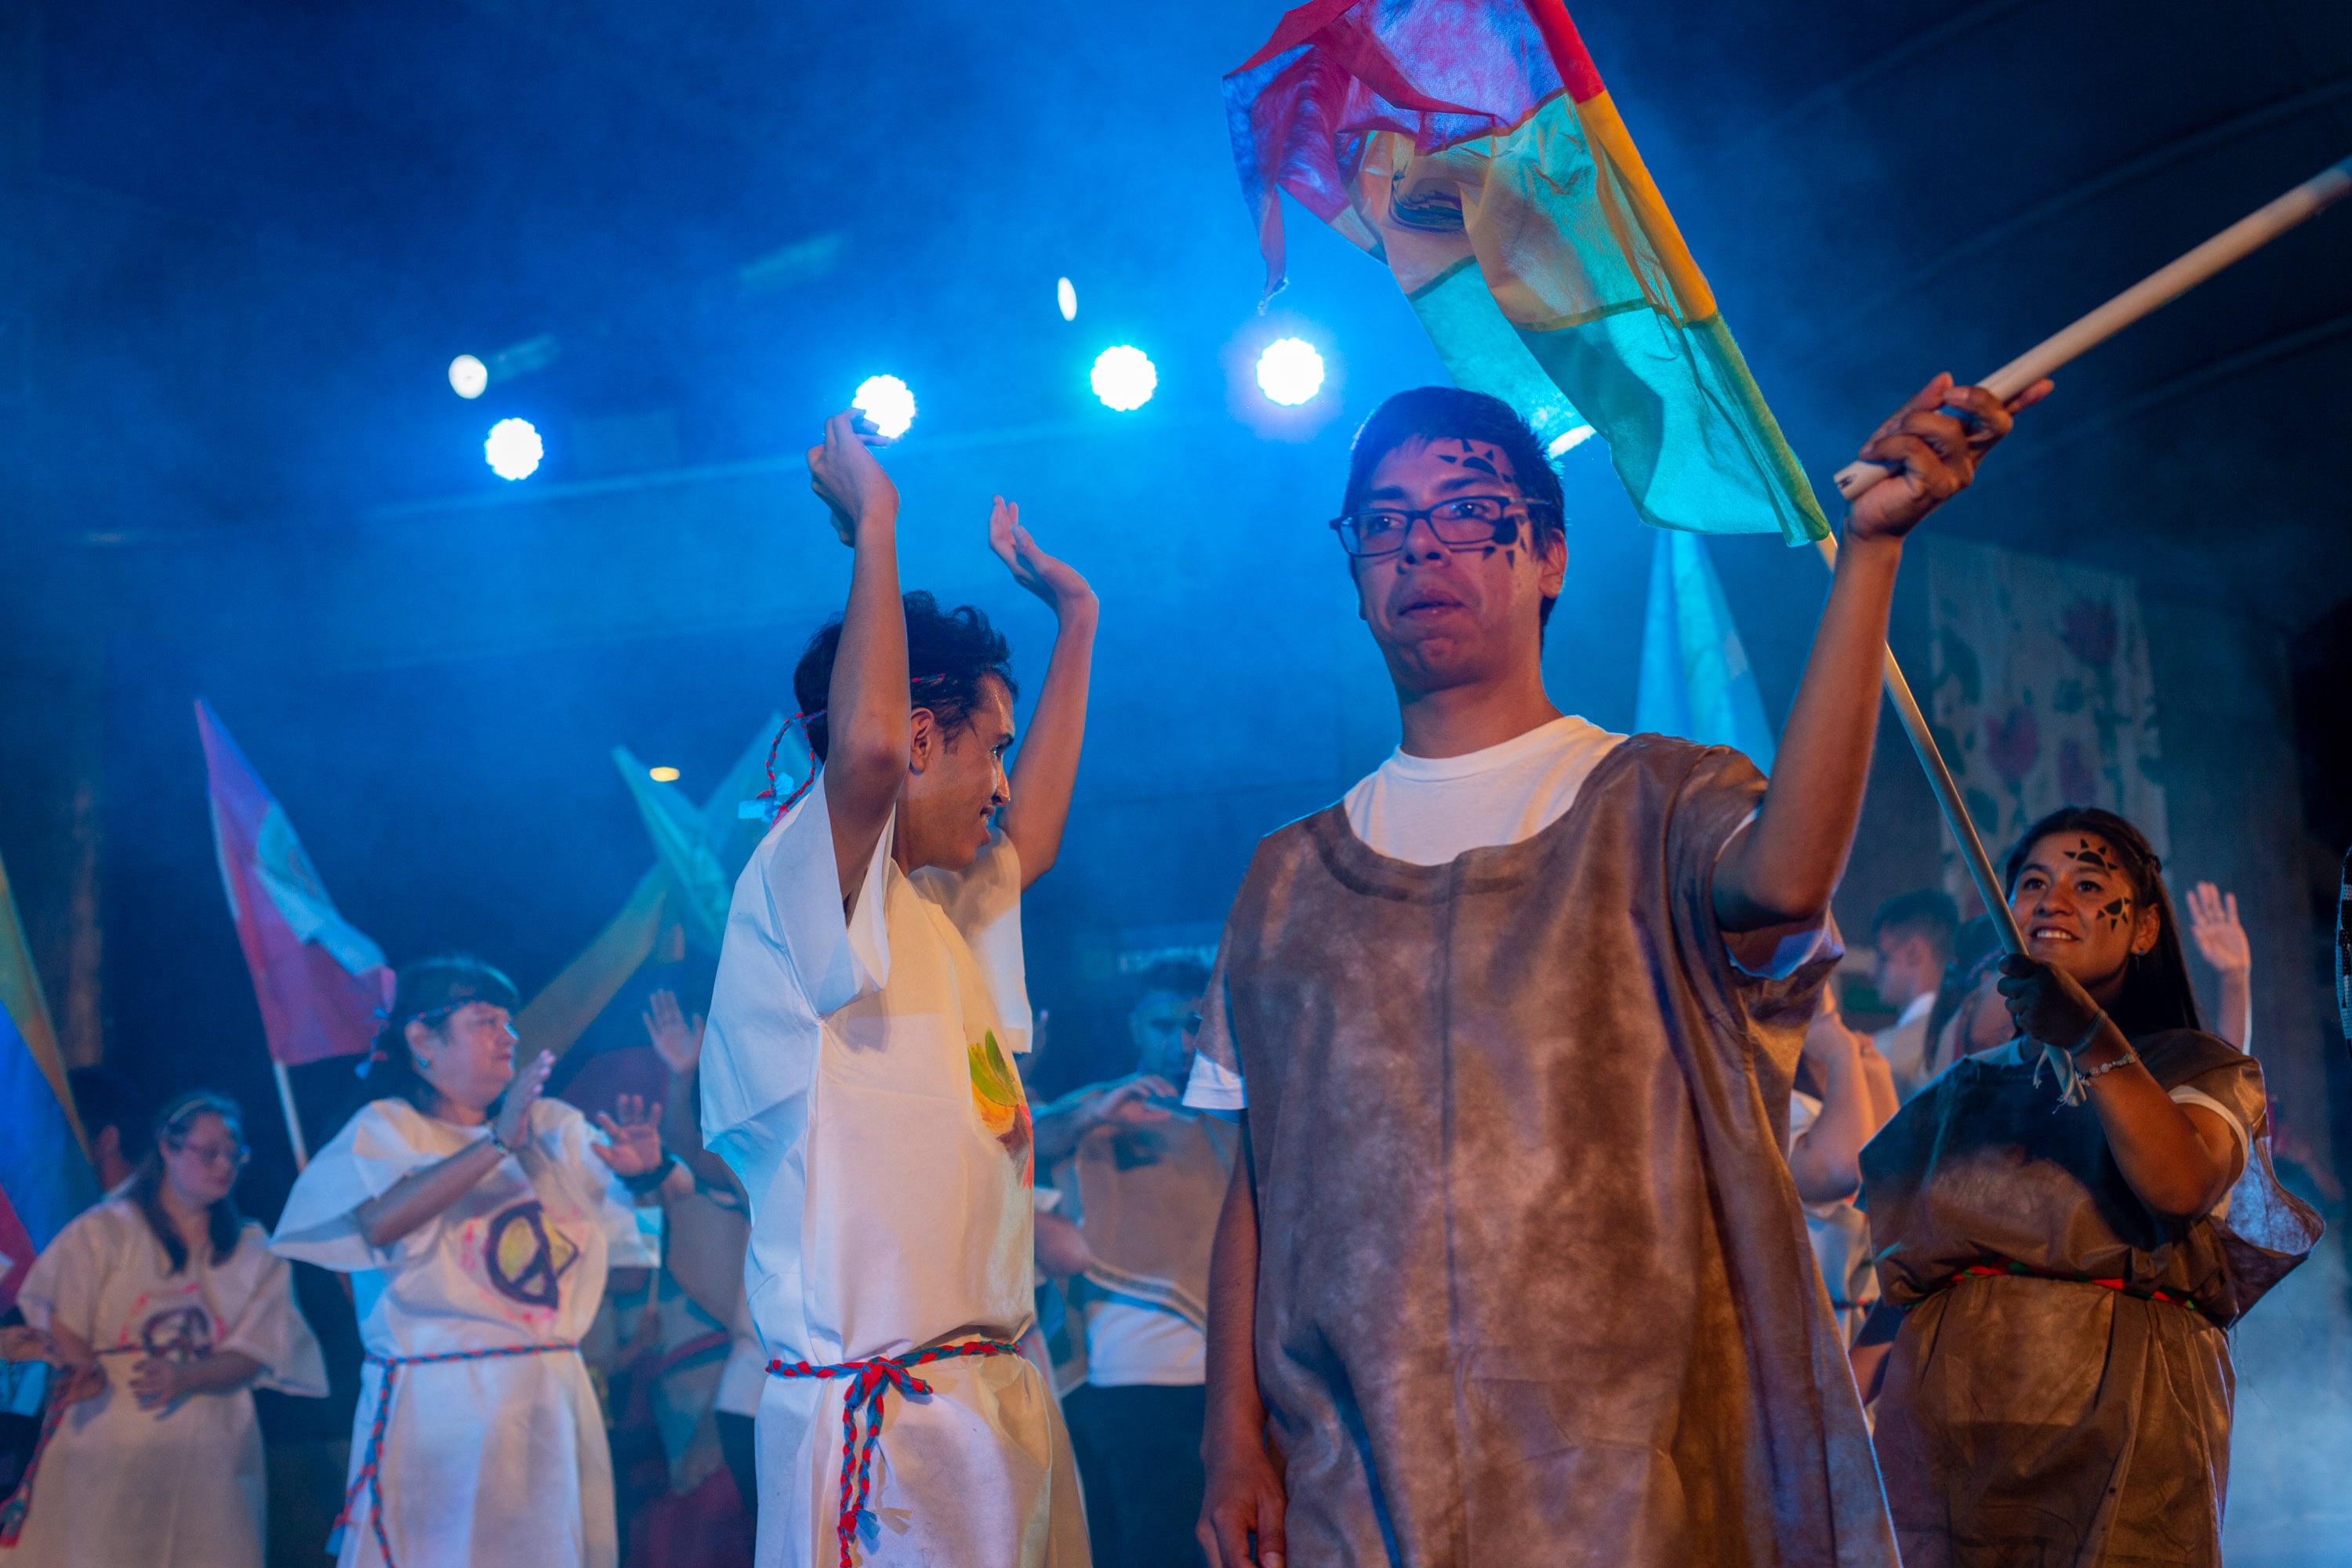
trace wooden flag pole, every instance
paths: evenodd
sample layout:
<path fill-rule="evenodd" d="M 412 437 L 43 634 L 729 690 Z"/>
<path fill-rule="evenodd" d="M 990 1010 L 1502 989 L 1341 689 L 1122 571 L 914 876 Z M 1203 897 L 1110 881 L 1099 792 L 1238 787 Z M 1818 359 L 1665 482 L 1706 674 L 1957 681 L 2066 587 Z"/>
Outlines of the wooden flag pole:
<path fill-rule="evenodd" d="M 272 1056 L 274 1076 L 298 1173 L 307 1167 L 308 1153 L 286 1065 Z"/>
<path fill-rule="evenodd" d="M 2346 158 L 2230 226 L 1993 373 L 1979 384 L 2006 401 L 2097 344 L 2352 193 L 2352 158 Z M 1885 466 L 1860 460 L 1838 471 L 1835 481 L 1842 495 L 1850 502 L 1892 470 Z"/>
<path fill-rule="evenodd" d="M 1894 705 L 1960 850 L 1968 871 L 2007 952 L 2023 954 L 2025 942 L 1951 773 L 1936 743 L 1926 719 L 1890 647 L 1883 647 L 1883 679 L 1887 697 Z M 1837 550 L 1835 539 L 1826 537 L 1814 542 L 1826 564 L 1834 570 Z"/>

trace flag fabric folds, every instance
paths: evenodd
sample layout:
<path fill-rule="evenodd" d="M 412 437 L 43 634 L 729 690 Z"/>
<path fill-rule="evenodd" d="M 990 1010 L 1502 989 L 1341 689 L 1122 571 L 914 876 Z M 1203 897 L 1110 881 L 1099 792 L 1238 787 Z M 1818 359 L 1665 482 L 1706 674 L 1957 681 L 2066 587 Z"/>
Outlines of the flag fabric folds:
<path fill-rule="evenodd" d="M 1777 749 L 1757 682 L 1702 539 L 1688 532 L 1664 531 L 1656 535 L 1641 659 L 1635 725 L 1638 731 L 1675 735 L 1700 744 L 1729 746 L 1743 752 L 1761 771 L 1769 773 Z"/>
<path fill-rule="evenodd" d="M 1269 294 L 1283 281 L 1282 191 L 1390 267 L 1458 384 L 1503 397 L 1527 416 L 1556 456 L 1588 422 L 1601 437 L 1641 517 L 1655 526 L 1702 532 L 1778 532 L 1793 544 L 1828 534 L 1821 509 L 1559 0 L 1314 0 L 1287 13 L 1266 45 L 1226 79 L 1229 126 L 1239 172 L 1266 260 Z"/>
<path fill-rule="evenodd" d="M 380 949 L 338 912 L 287 816 L 206 702 L 199 699 L 194 707 L 206 759 L 212 821 L 224 888 L 256 990 L 271 1057 L 287 1067 L 368 1051 L 394 991 L 394 976 Z"/>
<path fill-rule="evenodd" d="M 5 871 L 0 867 L 0 1311 L 10 1307 L 33 1260 L 64 1225 L 98 1197 L 57 1040 Z"/>

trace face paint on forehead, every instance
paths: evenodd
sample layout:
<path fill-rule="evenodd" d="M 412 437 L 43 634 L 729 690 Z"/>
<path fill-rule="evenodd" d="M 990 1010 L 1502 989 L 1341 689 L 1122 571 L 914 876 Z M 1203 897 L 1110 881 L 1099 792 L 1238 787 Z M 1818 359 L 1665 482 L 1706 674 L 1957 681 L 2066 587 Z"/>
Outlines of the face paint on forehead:
<path fill-rule="evenodd" d="M 1508 460 L 1499 448 L 1482 443 L 1475 443 L 1465 437 L 1455 437 L 1461 449 L 1459 454 L 1433 451 L 1441 461 L 1468 468 L 1508 482 L 1512 479 Z"/>
<path fill-rule="evenodd" d="M 2104 852 L 2092 845 L 2087 838 L 2081 838 L 2076 848 L 2062 851 L 2063 858 L 2090 868 L 2104 871 L 2112 871 L 2116 868 Z"/>

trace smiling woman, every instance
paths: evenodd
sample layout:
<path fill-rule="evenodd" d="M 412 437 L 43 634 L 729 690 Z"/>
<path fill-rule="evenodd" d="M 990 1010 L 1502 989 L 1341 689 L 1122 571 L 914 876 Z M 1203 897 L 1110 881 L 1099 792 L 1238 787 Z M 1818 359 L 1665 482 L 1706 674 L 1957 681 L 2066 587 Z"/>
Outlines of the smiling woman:
<path fill-rule="evenodd" d="M 1969 1549 L 2016 1561 L 2052 1552 L 2080 1561 L 2125 1558 L 2217 1564 L 2234 1387 L 2226 1331 L 2309 1250 L 2317 1219 L 2274 1183 L 2267 1159 L 2267 1106 L 2261 1067 L 2201 1028 L 2158 859 L 2137 827 L 2110 812 L 2070 807 L 2030 826 L 2007 860 L 2011 903 L 2029 952 L 2003 962 L 2000 988 L 2019 1033 L 2010 1043 L 1958 1062 L 1910 1100 L 1864 1152 L 1864 1193 L 1888 1303 L 1902 1310 L 1877 1413 L 1876 1442 L 1906 1564 L 1945 1564 Z M 2045 1046 L 2071 1055 L 2080 1089 L 2060 1098 L 2041 1082 Z"/>

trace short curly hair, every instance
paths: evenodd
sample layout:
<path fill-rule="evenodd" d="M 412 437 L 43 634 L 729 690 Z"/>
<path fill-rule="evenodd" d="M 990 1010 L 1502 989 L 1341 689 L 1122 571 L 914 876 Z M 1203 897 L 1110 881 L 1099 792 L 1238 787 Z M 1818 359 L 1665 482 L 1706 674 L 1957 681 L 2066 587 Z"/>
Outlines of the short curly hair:
<path fill-rule="evenodd" d="M 904 595 L 904 610 L 912 705 L 929 710 L 943 730 L 952 731 L 963 725 L 982 699 L 985 679 L 1002 680 L 1010 698 L 1019 694 L 1011 672 L 1009 645 L 979 608 L 968 605 L 943 611 L 931 593 L 919 590 Z M 843 626 L 837 616 L 814 635 L 795 669 L 793 687 L 812 753 L 822 764 L 829 751 L 829 728 L 824 713 Z"/>

